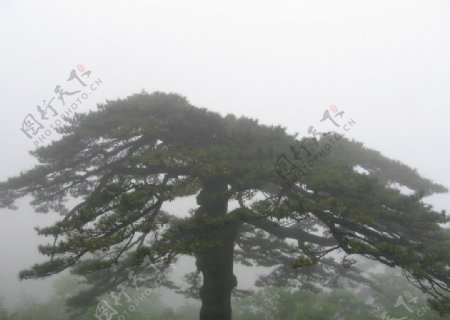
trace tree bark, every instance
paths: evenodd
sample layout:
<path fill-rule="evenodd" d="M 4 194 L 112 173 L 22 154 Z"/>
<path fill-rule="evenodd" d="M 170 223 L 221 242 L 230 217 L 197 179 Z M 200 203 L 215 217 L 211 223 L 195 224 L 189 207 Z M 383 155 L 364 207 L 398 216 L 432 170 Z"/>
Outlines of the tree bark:
<path fill-rule="evenodd" d="M 196 253 L 196 263 L 198 270 L 202 272 L 203 278 L 203 284 L 199 291 L 202 304 L 199 320 L 232 320 L 231 293 L 237 284 L 237 280 L 233 272 L 233 259 L 234 243 L 239 224 L 235 219 L 225 220 L 225 223 L 213 229 L 207 239 L 214 241 L 215 244 L 212 249 Z M 200 206 L 196 212 L 196 216 L 216 217 L 226 215 L 228 206 L 228 188 L 227 184 L 219 181 L 209 181 L 204 183 L 204 187 L 197 198 L 197 202 Z"/>

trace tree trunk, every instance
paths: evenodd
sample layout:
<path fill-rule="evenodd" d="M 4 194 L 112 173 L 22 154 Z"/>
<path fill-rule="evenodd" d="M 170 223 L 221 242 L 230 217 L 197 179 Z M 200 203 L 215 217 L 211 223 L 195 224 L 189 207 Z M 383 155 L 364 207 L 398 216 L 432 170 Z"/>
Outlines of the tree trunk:
<path fill-rule="evenodd" d="M 234 242 L 238 228 L 238 222 L 231 220 L 225 220 L 226 222 L 218 227 L 214 228 L 207 239 L 214 241 L 215 245 L 211 250 L 202 251 L 196 253 L 196 263 L 198 270 L 202 272 L 203 278 L 203 284 L 200 290 L 200 296 L 202 303 L 200 314 L 200 320 L 232 320 L 231 295 L 231 291 L 237 286 L 237 280 L 233 272 L 233 260 Z M 197 202 L 200 206 L 196 212 L 196 216 L 213 217 L 223 216 L 227 214 L 228 194 L 228 185 L 219 181 L 209 181 L 204 183 L 204 187 L 197 198 Z"/>

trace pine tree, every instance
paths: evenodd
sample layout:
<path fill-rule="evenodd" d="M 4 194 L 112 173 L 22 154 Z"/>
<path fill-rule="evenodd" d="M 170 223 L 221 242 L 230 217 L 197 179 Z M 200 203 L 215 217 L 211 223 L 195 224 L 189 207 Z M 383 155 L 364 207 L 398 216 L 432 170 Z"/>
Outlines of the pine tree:
<path fill-rule="evenodd" d="M 414 170 L 358 143 L 330 133 L 318 139 L 304 138 L 299 142 L 282 127 L 266 126 L 245 117 L 225 116 L 192 106 L 183 96 L 158 93 L 142 93 L 100 105 L 97 111 L 78 115 L 60 130 L 61 139 L 31 152 L 39 162 L 37 166 L 0 184 L 0 207 L 15 208 L 15 200 L 30 194 L 36 212 L 56 211 L 63 217 L 54 225 L 36 230 L 40 235 L 53 236 L 54 242 L 38 248 L 49 260 L 20 273 L 21 279 L 35 279 L 58 273 L 69 268 L 95 285 L 90 291 L 71 299 L 73 304 L 92 303 L 94 297 L 110 290 L 133 275 L 149 273 L 143 282 L 153 279 L 144 263 L 147 258 L 153 263 L 168 267 L 181 254 L 195 255 L 197 268 L 203 280 L 199 293 L 202 303 L 200 320 L 231 320 L 231 293 L 238 283 L 233 271 L 233 262 L 240 262 L 248 265 L 277 266 L 272 274 L 258 280 L 260 285 L 279 284 L 312 288 L 338 281 L 337 275 L 357 281 L 366 281 L 353 266 L 352 255 L 366 257 L 392 267 L 401 267 L 408 279 L 429 295 L 433 307 L 442 311 L 449 310 L 448 297 L 450 278 L 449 231 L 441 226 L 449 220 L 444 212 L 437 212 L 421 199 L 426 196 L 448 190 L 444 187 L 422 177 Z M 280 171 L 280 154 L 295 150 L 294 159 L 299 160 L 298 143 L 307 145 L 309 154 L 316 155 L 314 167 L 286 178 L 286 162 Z M 195 194 L 199 206 L 189 218 L 179 218 L 161 209 L 164 203 Z M 408 188 L 415 194 L 406 195 L 394 188 L 395 183 Z M 366 169 L 366 174 L 357 171 L 356 167 Z M 163 280 L 163 285 L 172 285 L 169 281 Z"/>

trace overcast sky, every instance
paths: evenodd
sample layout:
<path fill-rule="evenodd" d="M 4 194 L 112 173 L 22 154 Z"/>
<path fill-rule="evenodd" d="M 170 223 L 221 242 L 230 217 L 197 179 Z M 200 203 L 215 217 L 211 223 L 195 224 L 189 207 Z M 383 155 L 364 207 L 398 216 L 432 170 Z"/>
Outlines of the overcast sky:
<path fill-rule="evenodd" d="M 309 125 L 319 125 L 324 110 L 334 104 L 356 123 L 347 135 L 384 154 L 414 167 L 424 176 L 450 187 L 450 155 L 448 140 L 450 133 L 450 3 L 446 0 L 353 0 L 265 1 L 261 0 L 209 1 L 184 0 L 142 1 L 91 0 L 87 1 L 45 0 L 36 1 L 0 0 L 0 88 L 1 92 L 0 125 L 0 180 L 14 175 L 35 163 L 27 153 L 34 148 L 33 142 L 19 129 L 28 113 L 37 115 L 36 106 L 53 97 L 56 86 L 69 87 L 67 80 L 72 69 L 92 71 L 88 79 L 101 79 L 102 83 L 79 107 L 80 112 L 95 108 L 97 103 L 126 96 L 141 90 L 175 92 L 186 96 L 192 104 L 225 114 L 230 113 L 257 118 L 261 123 L 287 126 L 289 132 L 305 135 Z M 36 295 L 42 284 L 17 282 L 17 272 L 41 259 L 36 253 L 37 240 L 32 227 L 49 223 L 56 217 L 33 214 L 30 206 L 22 206 L 20 211 L 0 210 L 0 294 L 9 303 L 16 299 L 21 289 Z M 439 209 L 450 209 L 450 195 L 444 194 L 427 199 Z"/>

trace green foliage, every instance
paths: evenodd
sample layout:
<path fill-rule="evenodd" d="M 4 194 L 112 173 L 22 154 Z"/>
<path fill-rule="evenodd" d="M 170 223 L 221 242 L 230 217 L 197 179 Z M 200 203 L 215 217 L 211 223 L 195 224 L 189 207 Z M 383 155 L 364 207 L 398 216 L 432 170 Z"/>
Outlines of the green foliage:
<path fill-rule="evenodd" d="M 374 275 L 374 280 L 383 291 L 373 291 L 372 295 L 377 314 L 381 316 L 384 314 L 390 316 L 392 319 L 405 317 L 405 319 L 438 320 L 449 320 L 450 316 L 449 315 L 441 317 L 435 310 L 430 309 L 430 307 L 427 303 L 427 296 L 422 293 L 419 289 L 413 286 L 403 277 L 397 276 L 389 272 L 385 274 Z"/>
<path fill-rule="evenodd" d="M 1 305 L 0 307 L 0 320 L 7 320 L 8 318 L 8 314 L 6 310 L 5 311 Z"/>
<path fill-rule="evenodd" d="M 289 290 L 277 288 L 268 288 L 261 291 L 250 297 L 236 301 L 234 311 L 236 320 L 302 320 L 317 320 L 340 319 L 356 320 L 363 319 L 374 320 L 378 318 L 371 314 L 371 308 L 362 300 L 342 290 L 336 290 L 330 293 L 315 293 L 307 290 L 290 292 Z"/>
<path fill-rule="evenodd" d="M 412 286 L 402 277 L 391 273 L 374 275 L 373 280 L 383 291 L 364 289 L 352 289 L 355 293 L 342 289 L 337 289 L 325 292 L 316 292 L 308 290 L 295 290 L 273 287 L 266 287 L 247 297 L 233 299 L 233 320 L 324 320 L 335 319 L 358 320 L 362 319 L 373 320 L 380 319 L 384 313 L 392 318 L 414 320 L 450 320 L 450 317 L 440 317 L 437 313 L 426 306 L 426 297 L 417 289 Z M 83 289 L 78 277 L 66 276 L 54 282 L 54 293 L 49 302 L 45 303 L 34 303 L 8 315 L 0 306 L 0 320 L 83 320 L 94 319 L 95 307 L 86 308 L 70 319 L 63 301 Z M 153 292 L 140 302 L 136 307 L 136 311 L 128 313 L 127 320 L 139 320 L 143 319 L 162 320 L 194 320 L 198 318 L 199 306 L 195 304 L 188 304 L 176 309 L 164 306 L 157 292 Z M 403 307 L 395 305 L 401 295 L 408 295 L 409 301 L 408 306 L 416 313 L 412 313 Z M 116 306 L 110 301 L 115 310 L 120 314 L 124 314 L 132 303 L 127 303 L 123 297 L 120 306 Z M 140 294 L 133 288 L 129 288 L 126 292 L 134 301 Z M 107 301 L 111 300 L 110 296 L 104 295 Z"/>
<path fill-rule="evenodd" d="M 0 184 L 0 207 L 14 208 L 16 199 L 32 195 L 32 204 L 37 212 L 55 211 L 62 214 L 61 220 L 46 228 L 37 228 L 38 234 L 54 237 L 54 242 L 39 247 L 39 251 L 50 259 L 20 273 L 22 279 L 45 277 L 68 269 L 84 275 L 94 287 L 91 295 L 84 295 L 84 303 L 107 291 L 111 281 L 124 281 L 111 272 L 112 265 L 123 271 L 129 270 L 147 254 L 151 260 L 171 264 L 179 254 L 206 255 L 224 246 L 220 242 L 238 243 L 240 250 L 235 255 L 240 261 L 275 268 L 268 281 L 282 281 L 292 287 L 299 286 L 298 282 L 317 288 L 335 282 L 324 278 L 341 276 L 357 281 L 364 280 L 357 270 L 332 258 L 329 253 L 339 249 L 339 257 L 357 254 L 393 267 L 398 266 L 418 282 L 424 291 L 434 291 L 435 307 L 439 309 L 449 308 L 450 258 L 449 254 L 450 232 L 442 227 L 450 218 L 423 202 L 421 197 L 441 192 L 448 192 L 446 188 L 420 176 L 416 170 L 365 147 L 360 143 L 342 138 L 336 143 L 332 142 L 329 134 L 318 139 L 304 138 L 318 151 L 332 144 L 330 152 L 302 175 L 294 176 L 290 185 L 274 171 L 278 156 L 292 149 L 292 145 L 298 142 L 281 127 L 260 125 L 257 120 L 230 115 L 224 116 L 192 105 L 182 96 L 157 92 L 150 94 L 144 92 L 100 105 L 97 111 L 77 116 L 61 129 L 62 139 L 32 152 L 39 162 L 37 166 Z M 180 219 L 162 210 L 163 204 L 182 197 L 196 195 L 199 206 L 190 218 Z M 408 196 L 393 188 L 394 183 L 409 188 L 415 195 Z M 239 208 L 229 212 L 227 206 L 232 201 L 239 203 Z M 76 199 L 78 204 L 70 209 L 64 206 Z M 223 265 L 231 265 L 233 257 L 231 253 Z M 365 169 L 369 174 L 357 173 L 356 166 Z M 329 317 L 334 309 L 330 306 L 326 313 Z"/>
<path fill-rule="evenodd" d="M 336 289 L 329 292 L 315 292 L 307 290 L 295 291 L 283 288 L 271 287 L 262 289 L 251 296 L 234 300 L 234 320 L 322 320 L 335 319 L 358 320 L 363 319 L 374 320 L 378 319 L 427 320 L 449 320 L 450 316 L 442 317 L 436 312 L 427 306 L 426 297 L 416 288 L 412 286 L 402 277 L 391 274 L 386 275 L 380 274 L 373 277 L 377 286 L 382 288 L 382 291 L 362 289 L 356 289 L 354 294 L 342 289 Z M 408 296 L 404 298 L 409 310 L 400 305 L 395 306 L 401 296 Z"/>

